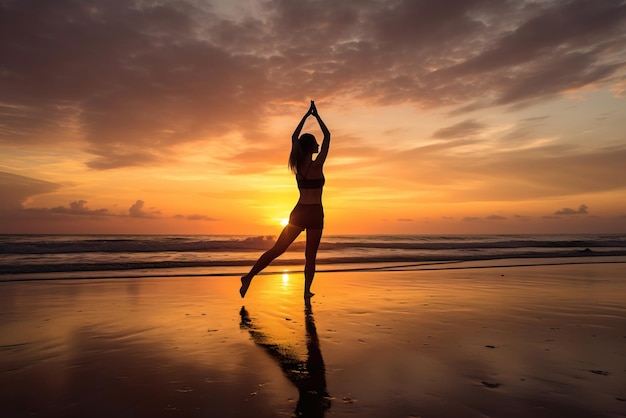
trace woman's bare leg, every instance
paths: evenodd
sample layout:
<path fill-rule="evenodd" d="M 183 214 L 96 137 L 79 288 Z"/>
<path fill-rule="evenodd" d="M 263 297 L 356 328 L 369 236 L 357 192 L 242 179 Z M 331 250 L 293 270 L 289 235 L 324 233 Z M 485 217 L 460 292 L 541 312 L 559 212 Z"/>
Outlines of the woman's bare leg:
<path fill-rule="evenodd" d="M 286 250 L 297 237 L 300 233 L 301 229 L 288 224 L 283 230 L 273 247 L 264 253 L 257 261 L 251 269 L 249 273 L 241 277 L 241 283 L 240 294 L 243 299 L 250 285 L 252 278 L 266 267 L 276 258 L 285 252 Z"/>
<path fill-rule="evenodd" d="M 305 278 L 304 291 L 304 297 L 309 298 L 315 295 L 310 290 L 314 277 L 316 269 L 316 257 L 322 235 L 322 229 L 307 229 L 305 257 L 305 265 L 304 274 Z"/>

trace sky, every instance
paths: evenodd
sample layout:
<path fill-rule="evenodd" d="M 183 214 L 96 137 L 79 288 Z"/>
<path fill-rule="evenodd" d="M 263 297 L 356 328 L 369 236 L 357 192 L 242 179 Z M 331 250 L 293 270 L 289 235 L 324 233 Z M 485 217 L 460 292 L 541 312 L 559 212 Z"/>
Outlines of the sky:
<path fill-rule="evenodd" d="M 286 167 L 293 130 L 313 99 L 333 136 L 325 169 L 325 234 L 625 233 L 626 225 L 626 2 L 621 0 L 233 0 L 0 0 L 0 233 L 278 234 L 298 198 L 295 180 Z M 319 128 L 311 118 L 303 129 L 322 139 Z"/>

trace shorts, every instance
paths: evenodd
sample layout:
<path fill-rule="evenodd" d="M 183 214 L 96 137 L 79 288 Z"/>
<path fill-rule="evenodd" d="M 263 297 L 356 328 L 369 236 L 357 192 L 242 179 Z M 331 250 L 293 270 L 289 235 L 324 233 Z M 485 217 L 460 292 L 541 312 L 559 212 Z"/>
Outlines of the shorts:
<path fill-rule="evenodd" d="M 324 221 L 324 214 L 322 204 L 297 204 L 290 214 L 289 221 L 289 225 L 297 227 L 303 230 L 306 229 L 323 229 Z"/>

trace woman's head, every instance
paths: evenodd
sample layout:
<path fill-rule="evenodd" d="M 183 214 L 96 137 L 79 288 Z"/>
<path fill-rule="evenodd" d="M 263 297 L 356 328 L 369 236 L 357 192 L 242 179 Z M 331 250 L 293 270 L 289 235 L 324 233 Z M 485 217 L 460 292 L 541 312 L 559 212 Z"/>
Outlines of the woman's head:
<path fill-rule="evenodd" d="M 309 154 L 317 153 L 318 149 L 318 144 L 316 140 L 315 136 L 309 133 L 306 133 L 301 135 L 298 141 L 300 147 L 304 154 Z"/>
<path fill-rule="evenodd" d="M 292 172 L 296 173 L 303 162 L 313 154 L 319 152 L 319 146 L 314 135 L 306 133 L 301 135 L 293 145 L 289 159 L 288 165 Z"/>

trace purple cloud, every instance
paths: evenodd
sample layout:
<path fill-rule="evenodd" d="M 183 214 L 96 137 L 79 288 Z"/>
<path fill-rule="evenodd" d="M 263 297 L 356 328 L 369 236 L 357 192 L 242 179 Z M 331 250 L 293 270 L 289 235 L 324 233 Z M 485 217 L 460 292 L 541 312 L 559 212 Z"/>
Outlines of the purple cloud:
<path fill-rule="evenodd" d="M 564 208 L 554 213 L 556 215 L 571 215 L 584 214 L 588 214 L 588 206 L 584 204 L 583 204 L 578 208 L 580 209 L 576 210 L 569 208 Z"/>

